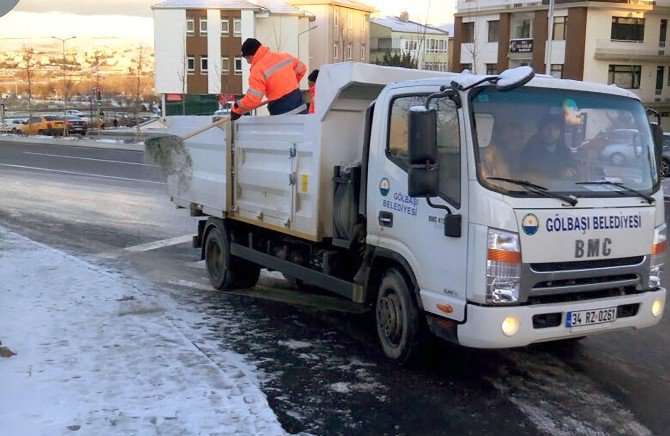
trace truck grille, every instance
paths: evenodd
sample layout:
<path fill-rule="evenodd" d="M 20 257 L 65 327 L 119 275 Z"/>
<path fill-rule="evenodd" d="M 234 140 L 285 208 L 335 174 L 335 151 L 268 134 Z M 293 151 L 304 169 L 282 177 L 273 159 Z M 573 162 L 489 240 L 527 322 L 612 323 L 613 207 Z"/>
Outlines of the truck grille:
<path fill-rule="evenodd" d="M 522 264 L 520 300 L 531 304 L 541 304 L 602 298 L 624 295 L 645 290 L 649 285 L 648 280 L 649 258 L 644 256 L 622 258 L 569 262 Z"/>
<path fill-rule="evenodd" d="M 589 260 L 585 261 L 562 262 L 550 263 L 532 263 L 531 268 L 537 272 L 551 272 L 575 270 L 586 269 L 592 269 L 612 267 L 637 265 L 643 262 L 645 256 L 638 256 L 634 257 L 630 257 L 614 259 Z"/>

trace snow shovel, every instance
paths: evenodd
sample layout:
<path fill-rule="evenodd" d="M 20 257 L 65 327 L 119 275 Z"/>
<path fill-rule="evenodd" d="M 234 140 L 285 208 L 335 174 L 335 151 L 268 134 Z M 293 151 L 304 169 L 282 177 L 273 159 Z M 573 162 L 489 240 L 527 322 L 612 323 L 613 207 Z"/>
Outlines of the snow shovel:
<path fill-rule="evenodd" d="M 173 135 L 166 135 L 145 139 L 145 154 L 149 157 L 149 161 L 156 163 L 160 166 L 166 176 L 177 175 L 179 178 L 179 186 L 187 187 L 190 180 L 192 159 L 185 145 L 185 141 L 198 135 L 214 127 L 222 125 L 230 122 L 230 116 L 226 116 L 216 121 L 190 132 L 183 136 Z M 262 107 L 268 104 L 267 100 L 257 107 Z"/>

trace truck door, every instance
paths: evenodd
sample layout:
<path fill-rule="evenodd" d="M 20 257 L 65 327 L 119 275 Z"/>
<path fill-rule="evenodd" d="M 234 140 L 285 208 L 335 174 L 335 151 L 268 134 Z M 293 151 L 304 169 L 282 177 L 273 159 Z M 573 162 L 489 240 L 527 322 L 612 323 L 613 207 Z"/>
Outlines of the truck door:
<path fill-rule="evenodd" d="M 437 302 L 451 304 L 455 310 L 447 316 L 463 321 L 466 295 L 467 239 L 467 193 L 465 147 L 461 140 L 462 121 L 455 103 L 447 98 L 433 100 L 431 107 L 438 107 L 438 139 L 440 174 L 440 197 L 431 199 L 434 204 L 447 205 L 456 214 L 462 214 L 462 237 L 447 237 L 444 233 L 444 218 L 447 211 L 429 206 L 425 198 L 411 198 L 407 195 L 408 179 L 408 117 L 411 106 L 425 105 L 427 96 L 438 89 L 414 86 L 409 93 L 407 88 L 401 88 L 380 98 L 377 103 L 371 143 L 368 185 L 368 237 L 369 243 L 392 251 L 402 256 L 411 267 L 419 285 L 422 305 L 426 311 L 445 316 L 436 306 Z"/>

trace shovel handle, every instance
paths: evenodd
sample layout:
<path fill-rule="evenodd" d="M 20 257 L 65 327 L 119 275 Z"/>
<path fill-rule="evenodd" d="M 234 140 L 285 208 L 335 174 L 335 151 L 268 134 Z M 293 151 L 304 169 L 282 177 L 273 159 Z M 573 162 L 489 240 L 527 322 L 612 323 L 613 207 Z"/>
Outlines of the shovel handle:
<path fill-rule="evenodd" d="M 188 133 L 182 137 L 183 140 L 187 140 L 204 132 L 214 127 L 230 122 L 230 116 L 226 116 L 212 123 L 199 128 L 198 129 Z M 262 107 L 268 104 L 268 100 L 263 101 L 258 107 Z"/>

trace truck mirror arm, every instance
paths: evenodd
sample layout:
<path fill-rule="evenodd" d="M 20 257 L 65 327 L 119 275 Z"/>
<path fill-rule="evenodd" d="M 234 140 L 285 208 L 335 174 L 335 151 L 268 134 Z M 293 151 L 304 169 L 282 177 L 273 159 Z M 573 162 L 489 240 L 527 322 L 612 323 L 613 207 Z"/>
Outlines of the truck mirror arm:
<path fill-rule="evenodd" d="M 461 100 L 459 95 L 457 91 L 453 88 L 449 86 L 445 85 L 440 88 L 440 91 L 432 94 L 427 98 L 425 107 L 430 110 L 430 102 L 435 99 L 447 97 L 454 102 L 457 108 L 461 108 Z"/>

